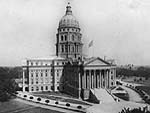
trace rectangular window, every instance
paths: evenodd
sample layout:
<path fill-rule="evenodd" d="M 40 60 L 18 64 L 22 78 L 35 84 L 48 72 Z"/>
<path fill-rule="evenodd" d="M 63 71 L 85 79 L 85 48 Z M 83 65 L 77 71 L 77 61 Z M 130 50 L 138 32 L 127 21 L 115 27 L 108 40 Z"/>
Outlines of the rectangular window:
<path fill-rule="evenodd" d="M 31 73 L 31 77 L 33 77 L 33 73 Z"/>
<path fill-rule="evenodd" d="M 48 75 L 46 72 L 45 74 L 46 78 Z"/>
<path fill-rule="evenodd" d="M 41 77 L 43 77 L 43 73 L 41 71 Z"/>
<path fill-rule="evenodd" d="M 41 86 L 41 90 L 43 91 L 43 86 Z"/>
<path fill-rule="evenodd" d="M 46 90 L 48 90 L 48 86 L 46 86 Z"/>
<path fill-rule="evenodd" d="M 31 87 L 31 91 L 34 91 L 34 87 Z"/>
<path fill-rule="evenodd" d="M 31 79 L 31 84 L 34 84 L 34 79 Z"/>
<path fill-rule="evenodd" d="M 38 77 L 38 73 L 36 73 L 36 77 Z"/>
<path fill-rule="evenodd" d="M 36 84 L 38 84 L 38 79 L 36 79 Z"/>
<path fill-rule="evenodd" d="M 62 45 L 62 52 L 64 52 L 64 45 Z"/>
<path fill-rule="evenodd" d="M 36 90 L 37 91 L 39 91 L 39 87 L 37 85 Z"/>

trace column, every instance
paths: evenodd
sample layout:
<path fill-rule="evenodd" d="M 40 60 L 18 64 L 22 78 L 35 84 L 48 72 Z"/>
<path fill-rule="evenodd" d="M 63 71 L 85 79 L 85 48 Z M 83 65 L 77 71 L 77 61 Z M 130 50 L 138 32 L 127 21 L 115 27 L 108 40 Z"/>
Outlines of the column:
<path fill-rule="evenodd" d="M 93 88 L 93 71 L 91 71 L 91 88 Z"/>
<path fill-rule="evenodd" d="M 101 88 L 101 71 L 99 69 L 99 88 Z"/>
<path fill-rule="evenodd" d="M 108 71 L 108 87 L 109 89 L 111 85 L 110 78 L 110 68 Z"/>
<path fill-rule="evenodd" d="M 89 86 L 88 84 L 90 90 L 91 88 L 91 70 L 89 70 Z"/>
<path fill-rule="evenodd" d="M 86 83 L 85 88 L 88 89 L 88 81 L 89 83 L 88 78 L 88 74 L 87 73 L 88 71 L 86 69 L 85 73 L 86 71 L 85 75 L 86 79 L 85 85 Z"/>
<path fill-rule="evenodd" d="M 100 76 L 99 77 L 100 73 L 99 75 L 99 70 L 97 70 L 97 88 L 101 87 L 100 86 L 99 84 Z"/>
<path fill-rule="evenodd" d="M 86 89 L 86 70 L 84 70 L 84 75 L 82 77 L 82 88 L 85 89 Z"/>
<path fill-rule="evenodd" d="M 114 68 L 114 84 L 116 87 L 116 68 Z"/>
<path fill-rule="evenodd" d="M 80 99 L 81 87 L 81 80 L 80 76 L 81 78 L 81 73 L 79 73 L 79 79 L 78 77 L 79 82 L 79 86 L 78 91 L 79 89 L 78 94 L 78 98 Z"/>
<path fill-rule="evenodd" d="M 23 87 L 22 85 L 23 89 L 23 92 L 25 92 L 25 70 L 23 68 L 23 79 L 22 77 Z"/>
<path fill-rule="evenodd" d="M 97 83 L 96 78 L 97 74 L 96 76 L 96 70 L 94 70 L 93 73 L 93 79 L 94 83 L 93 84 L 95 89 L 96 87 L 96 81 Z"/>
<path fill-rule="evenodd" d="M 107 74 L 106 78 L 107 76 L 106 81 L 107 81 L 106 84 L 107 82 L 107 87 L 106 87 L 107 89 L 109 84 L 108 75 L 108 70 L 107 71 L 106 70 Z"/>
<path fill-rule="evenodd" d="M 102 77 L 101 82 L 101 87 L 104 88 L 104 70 L 102 70 L 101 73 L 101 79 Z"/>
<path fill-rule="evenodd" d="M 91 73 L 92 75 L 92 88 L 94 88 L 94 71 L 93 69 Z"/>
<path fill-rule="evenodd" d="M 102 70 L 100 70 L 100 86 L 102 89 L 103 83 L 102 85 L 103 79 L 102 74 Z"/>
<path fill-rule="evenodd" d="M 105 88 L 107 88 L 107 70 L 105 70 Z"/>

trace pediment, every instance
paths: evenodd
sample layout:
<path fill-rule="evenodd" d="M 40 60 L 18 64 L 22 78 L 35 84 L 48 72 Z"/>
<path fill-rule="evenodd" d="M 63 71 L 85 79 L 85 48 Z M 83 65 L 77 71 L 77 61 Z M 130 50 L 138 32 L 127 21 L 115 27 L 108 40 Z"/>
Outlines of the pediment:
<path fill-rule="evenodd" d="M 96 58 L 92 60 L 85 63 L 85 66 L 106 66 L 111 65 L 109 63 L 99 58 Z"/>

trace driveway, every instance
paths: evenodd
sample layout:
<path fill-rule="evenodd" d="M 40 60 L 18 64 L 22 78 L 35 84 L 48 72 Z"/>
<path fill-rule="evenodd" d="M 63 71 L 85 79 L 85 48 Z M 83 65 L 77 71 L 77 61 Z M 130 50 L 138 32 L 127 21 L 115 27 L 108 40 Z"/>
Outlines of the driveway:
<path fill-rule="evenodd" d="M 143 103 L 144 102 L 138 93 L 131 89 L 127 87 L 124 86 L 120 86 L 127 91 L 129 95 L 129 101 L 137 102 L 141 103 L 142 102 Z"/>

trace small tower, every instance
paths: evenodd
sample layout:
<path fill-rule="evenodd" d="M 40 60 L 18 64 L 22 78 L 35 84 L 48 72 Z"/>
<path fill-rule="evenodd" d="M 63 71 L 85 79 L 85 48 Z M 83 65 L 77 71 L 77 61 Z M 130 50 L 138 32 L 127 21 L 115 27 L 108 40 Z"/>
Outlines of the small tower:
<path fill-rule="evenodd" d="M 69 2 L 66 8 L 66 12 L 65 14 L 59 22 L 58 32 L 57 32 L 56 36 L 57 40 L 56 45 L 56 55 L 64 58 L 78 59 L 81 58 L 82 54 L 82 47 L 83 45 L 81 41 L 82 35 L 80 32 L 79 22 L 76 19 L 73 15 L 72 12 L 71 7 Z"/>

